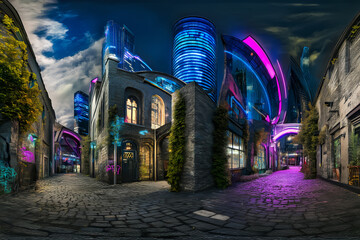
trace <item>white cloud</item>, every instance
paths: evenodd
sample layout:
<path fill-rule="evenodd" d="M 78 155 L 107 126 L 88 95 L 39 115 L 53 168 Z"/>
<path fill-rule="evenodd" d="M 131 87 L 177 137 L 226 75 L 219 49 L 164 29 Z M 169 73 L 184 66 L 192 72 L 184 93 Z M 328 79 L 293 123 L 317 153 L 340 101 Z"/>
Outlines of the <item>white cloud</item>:
<path fill-rule="evenodd" d="M 69 127 L 73 127 L 73 96 L 76 91 L 81 90 L 88 94 L 90 80 L 97 76 L 100 76 L 101 72 L 101 50 L 103 39 L 100 39 L 93 43 L 89 48 L 79 52 L 73 56 L 69 56 L 57 61 L 43 70 L 42 74 L 47 89 L 50 95 L 57 116 L 57 120 L 62 124 Z"/>
<path fill-rule="evenodd" d="M 50 97 L 57 117 L 57 121 L 66 126 L 72 128 L 73 126 L 73 96 L 76 91 L 81 90 L 86 93 L 89 87 L 89 83 L 92 78 L 100 75 L 101 71 L 101 48 L 103 39 L 95 41 L 92 37 L 90 33 L 86 33 L 84 37 L 91 43 L 89 48 L 79 52 L 72 56 L 65 57 L 61 59 L 57 59 L 45 56 L 44 53 L 49 52 L 53 52 L 53 40 L 65 40 L 68 28 L 60 22 L 49 18 L 44 15 L 47 11 L 53 10 L 56 6 L 56 0 L 41 0 L 37 1 L 21 0 L 10 0 L 19 13 L 30 41 L 35 53 L 38 64 L 43 68 L 42 77 Z M 37 35 L 40 30 L 42 32 L 41 36 Z"/>
<path fill-rule="evenodd" d="M 309 58 L 309 59 L 311 63 L 315 62 L 318 57 L 319 57 L 320 53 L 321 52 L 315 51 L 313 52 L 312 52 Z"/>
<path fill-rule="evenodd" d="M 322 18 L 330 15 L 330 13 L 322 12 L 303 12 L 301 13 L 293 14 L 288 17 L 288 18 L 293 20 L 300 19 L 304 20 L 305 19 Z"/>
<path fill-rule="evenodd" d="M 67 27 L 61 23 L 44 16 L 44 13 L 55 8 L 56 0 L 41 0 L 37 1 L 19 0 L 10 0 L 18 12 L 21 18 L 24 25 L 26 31 L 31 42 L 32 47 L 36 55 L 38 64 L 42 67 L 48 66 L 54 63 L 54 59 L 43 55 L 44 52 L 53 52 L 53 44 L 50 40 L 57 39 L 62 39 L 66 36 L 66 32 L 68 31 Z M 41 31 L 44 33 L 41 37 L 35 34 L 37 31 Z"/>

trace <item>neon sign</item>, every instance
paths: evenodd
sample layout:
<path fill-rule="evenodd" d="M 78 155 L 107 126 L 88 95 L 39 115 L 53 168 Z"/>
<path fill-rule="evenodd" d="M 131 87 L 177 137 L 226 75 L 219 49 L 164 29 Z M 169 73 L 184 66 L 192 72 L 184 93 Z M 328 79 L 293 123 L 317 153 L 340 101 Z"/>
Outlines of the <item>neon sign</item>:
<path fill-rule="evenodd" d="M 107 165 L 106 167 L 106 171 L 109 172 L 109 171 L 113 172 L 114 170 L 114 165 Z M 119 166 L 121 165 L 117 165 L 117 170 L 116 171 L 117 175 L 119 175 L 121 167 Z"/>

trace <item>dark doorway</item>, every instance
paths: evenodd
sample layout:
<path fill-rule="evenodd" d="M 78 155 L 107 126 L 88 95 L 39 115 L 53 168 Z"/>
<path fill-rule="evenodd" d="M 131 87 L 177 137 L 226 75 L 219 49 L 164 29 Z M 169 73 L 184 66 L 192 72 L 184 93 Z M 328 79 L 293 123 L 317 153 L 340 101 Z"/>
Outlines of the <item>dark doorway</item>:
<path fill-rule="evenodd" d="M 122 175 L 122 182 L 130 182 L 137 181 L 138 179 L 138 173 L 137 152 L 136 145 L 133 141 L 125 140 L 127 141 L 123 141 L 122 156 L 122 171 L 121 169 Z"/>

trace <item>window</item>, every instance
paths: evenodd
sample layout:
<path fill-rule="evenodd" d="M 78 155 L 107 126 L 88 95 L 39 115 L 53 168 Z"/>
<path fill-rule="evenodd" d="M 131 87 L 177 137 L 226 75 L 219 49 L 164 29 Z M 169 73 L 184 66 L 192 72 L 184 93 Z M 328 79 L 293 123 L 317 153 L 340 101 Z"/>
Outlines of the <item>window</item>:
<path fill-rule="evenodd" d="M 258 164 L 258 168 L 259 170 L 264 169 L 266 169 L 265 160 L 265 148 L 261 145 L 259 145 L 258 148 L 257 158 Z"/>
<path fill-rule="evenodd" d="M 156 129 L 165 124 L 165 112 L 163 100 L 158 96 L 152 96 L 151 113 L 151 127 L 152 129 Z"/>
<path fill-rule="evenodd" d="M 132 97 L 129 97 L 126 102 L 126 118 L 125 122 L 134 124 L 138 124 L 138 104 L 136 98 Z"/>
<path fill-rule="evenodd" d="M 227 153 L 228 155 L 228 161 L 229 169 L 244 168 L 245 166 L 245 157 L 244 140 L 238 136 L 238 135 L 231 132 L 232 131 L 227 131 L 228 141 Z"/>

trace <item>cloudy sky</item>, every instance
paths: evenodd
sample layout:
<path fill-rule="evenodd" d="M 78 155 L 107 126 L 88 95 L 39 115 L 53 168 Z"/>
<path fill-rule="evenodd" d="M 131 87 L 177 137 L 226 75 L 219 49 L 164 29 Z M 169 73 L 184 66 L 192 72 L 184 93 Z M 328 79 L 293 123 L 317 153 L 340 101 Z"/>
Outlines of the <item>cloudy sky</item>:
<path fill-rule="evenodd" d="M 68 127 L 73 128 L 73 93 L 79 90 L 87 92 L 90 80 L 100 75 L 101 67 L 101 50 L 104 28 L 107 20 L 114 20 L 120 24 L 126 24 L 135 35 L 135 51 L 154 70 L 171 74 L 172 25 L 181 17 L 192 15 L 202 16 L 209 19 L 215 24 L 218 35 L 218 68 L 217 72 L 218 82 L 222 80 L 223 68 L 223 50 L 220 39 L 221 34 L 231 35 L 242 39 L 251 33 L 262 45 L 274 63 L 278 58 L 285 70 L 289 60 L 290 55 L 299 60 L 303 47 L 307 45 L 310 49 L 310 63 L 311 71 L 314 77 L 313 87 L 316 88 L 322 75 L 332 49 L 344 29 L 360 9 L 360 1 L 356 0 L 296 1 L 286 1 L 254 0 L 250 1 L 236 0 L 184 0 L 120 0 L 116 1 L 104 0 L 79 0 L 75 1 L 59 0 L 9 0 L 19 12 L 42 71 L 42 76 L 54 107 L 58 121 Z"/>

